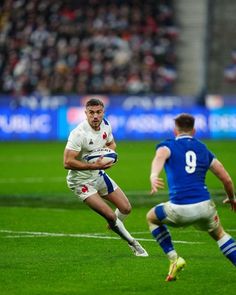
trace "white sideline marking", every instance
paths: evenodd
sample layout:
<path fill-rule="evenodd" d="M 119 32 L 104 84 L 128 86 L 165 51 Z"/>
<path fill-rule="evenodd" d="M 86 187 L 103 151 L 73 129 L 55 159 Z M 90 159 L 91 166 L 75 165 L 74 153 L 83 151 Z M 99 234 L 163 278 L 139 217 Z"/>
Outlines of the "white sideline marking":
<path fill-rule="evenodd" d="M 85 238 L 105 239 L 109 239 L 118 240 L 121 239 L 118 237 L 108 236 L 96 233 L 92 234 L 91 233 L 81 234 L 74 234 L 56 233 L 40 232 L 20 231 L 4 230 L 0 230 L 1 233 L 12 234 L 10 235 L 6 235 L 5 238 L 23 238 L 42 237 L 66 237 Z M 204 244 L 204 242 L 197 242 L 179 241 L 174 241 L 172 242 L 183 244 Z M 155 240 L 153 239 L 141 238 L 136 239 L 142 241 L 155 242 Z"/>

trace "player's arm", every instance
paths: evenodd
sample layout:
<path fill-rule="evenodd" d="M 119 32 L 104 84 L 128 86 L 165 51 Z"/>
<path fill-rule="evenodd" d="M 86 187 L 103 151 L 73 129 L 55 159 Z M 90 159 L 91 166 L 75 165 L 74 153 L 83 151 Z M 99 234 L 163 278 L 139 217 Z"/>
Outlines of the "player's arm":
<path fill-rule="evenodd" d="M 151 184 L 151 194 L 153 194 L 157 192 L 159 188 L 164 188 L 164 183 L 163 179 L 159 177 L 160 174 L 164 166 L 166 160 L 169 158 L 170 154 L 170 150 L 166 147 L 159 147 L 157 150 L 155 155 L 152 161 L 151 168 L 150 180 Z"/>
<path fill-rule="evenodd" d="M 65 169 L 76 170 L 96 170 L 109 168 L 113 164 L 104 164 L 102 163 L 100 158 L 94 163 L 88 163 L 80 161 L 77 158 L 79 154 L 79 152 L 69 149 L 65 148 L 64 153 L 64 167 Z"/>
<path fill-rule="evenodd" d="M 231 207 L 233 211 L 236 211 L 236 205 L 235 194 L 234 185 L 232 180 L 229 174 L 226 170 L 223 165 L 219 160 L 215 159 L 214 158 L 210 166 L 210 169 L 213 173 L 223 184 L 227 197 L 223 202 L 226 203 L 230 203 Z"/>
<path fill-rule="evenodd" d="M 115 151 L 116 149 L 116 144 L 114 139 L 110 142 L 106 143 L 106 146 L 111 149 Z"/>

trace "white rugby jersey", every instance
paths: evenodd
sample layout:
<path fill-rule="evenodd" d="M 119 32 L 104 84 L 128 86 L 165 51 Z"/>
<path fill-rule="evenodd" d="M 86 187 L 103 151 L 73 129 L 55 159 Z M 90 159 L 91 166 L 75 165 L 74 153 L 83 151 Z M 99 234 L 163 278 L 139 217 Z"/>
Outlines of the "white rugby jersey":
<path fill-rule="evenodd" d="M 66 148 L 72 150 L 79 152 L 78 161 L 86 162 L 85 158 L 87 154 L 96 149 L 105 147 L 107 143 L 111 142 L 113 139 L 112 131 L 110 123 L 104 118 L 100 126 L 100 130 L 96 131 L 90 126 L 87 120 L 80 123 L 76 128 L 72 130 L 67 141 Z M 97 177 L 99 170 L 69 170 L 67 177 L 68 185 L 72 187 L 78 183 L 84 180 L 92 181 Z"/>

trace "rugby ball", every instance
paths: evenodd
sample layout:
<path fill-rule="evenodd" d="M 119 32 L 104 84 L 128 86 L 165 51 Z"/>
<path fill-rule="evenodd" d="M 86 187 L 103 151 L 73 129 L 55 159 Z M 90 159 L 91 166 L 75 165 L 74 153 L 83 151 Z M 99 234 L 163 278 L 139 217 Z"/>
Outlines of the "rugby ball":
<path fill-rule="evenodd" d="M 87 162 L 92 163 L 96 162 L 98 159 L 99 158 L 102 156 L 102 163 L 106 164 L 107 163 L 112 162 L 113 164 L 117 162 L 118 156 L 118 155 L 115 151 L 108 148 L 99 148 L 101 149 L 96 149 L 94 150 L 86 156 L 86 158 Z"/>

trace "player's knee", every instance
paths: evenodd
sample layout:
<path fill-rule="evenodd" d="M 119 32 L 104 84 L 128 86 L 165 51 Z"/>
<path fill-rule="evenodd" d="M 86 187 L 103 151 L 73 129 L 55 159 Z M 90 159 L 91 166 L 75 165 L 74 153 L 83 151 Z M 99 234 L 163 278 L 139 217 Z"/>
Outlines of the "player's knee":
<path fill-rule="evenodd" d="M 151 208 L 151 211 L 150 209 L 146 215 L 146 219 L 148 223 L 153 223 L 153 211 Z"/>
<path fill-rule="evenodd" d="M 105 217 L 109 224 L 111 223 L 111 224 L 115 223 L 117 218 L 114 212 L 110 212 L 106 214 Z"/>
<path fill-rule="evenodd" d="M 129 203 L 128 205 L 127 205 L 123 208 L 120 209 L 120 212 L 125 215 L 127 215 L 131 213 L 132 207 Z"/>

